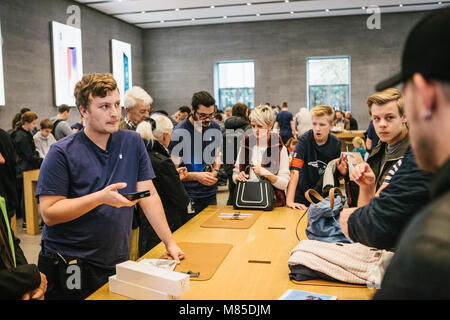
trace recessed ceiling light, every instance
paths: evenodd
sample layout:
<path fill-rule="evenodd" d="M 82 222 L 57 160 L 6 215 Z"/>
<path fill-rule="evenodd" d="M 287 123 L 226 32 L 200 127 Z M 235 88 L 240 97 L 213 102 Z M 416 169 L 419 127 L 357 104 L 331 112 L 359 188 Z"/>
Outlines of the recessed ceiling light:
<path fill-rule="evenodd" d="M 164 20 L 161 20 L 160 23 L 164 23 Z"/>
<path fill-rule="evenodd" d="M 179 11 L 180 9 L 179 8 L 175 8 L 175 11 Z"/>
<path fill-rule="evenodd" d="M 141 11 L 142 14 L 146 13 L 144 12 L 146 11 Z"/>
<path fill-rule="evenodd" d="M 259 12 L 258 14 L 257 12 L 256 16 L 260 16 Z"/>
<path fill-rule="evenodd" d="M 190 19 L 193 21 L 195 21 L 195 18 Z"/>
<path fill-rule="evenodd" d="M 403 7 L 403 4 L 399 4 L 399 7 Z"/>
<path fill-rule="evenodd" d="M 330 12 L 329 11 L 328 7 L 327 9 L 325 9 L 326 12 Z"/>
<path fill-rule="evenodd" d="M 223 16 L 224 19 L 227 19 L 227 16 Z"/>
<path fill-rule="evenodd" d="M 294 14 L 293 10 L 292 12 L 291 10 L 290 14 Z"/>
<path fill-rule="evenodd" d="M 247 4 L 248 6 L 252 5 L 252 3 L 248 2 Z"/>
<path fill-rule="evenodd" d="M 211 5 L 210 8 L 215 8 L 215 6 L 213 5 Z"/>
<path fill-rule="evenodd" d="M 362 6 L 361 9 L 364 10 L 367 8 L 364 6 Z"/>
<path fill-rule="evenodd" d="M 438 4 L 441 5 L 442 3 L 442 1 L 439 1 Z"/>
<path fill-rule="evenodd" d="M 290 0 L 285 0 L 285 3 L 288 3 L 289 1 Z"/>

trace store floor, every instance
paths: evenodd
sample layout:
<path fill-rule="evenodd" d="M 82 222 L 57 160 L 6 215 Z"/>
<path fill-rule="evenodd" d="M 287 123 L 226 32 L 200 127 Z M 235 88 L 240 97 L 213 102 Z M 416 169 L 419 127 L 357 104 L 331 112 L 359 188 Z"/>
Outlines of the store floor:
<path fill-rule="evenodd" d="M 26 234 L 26 231 L 22 229 L 22 219 L 17 220 L 17 236 L 20 240 L 20 245 L 28 261 L 28 263 L 32 263 L 37 264 L 38 260 L 38 255 L 40 251 L 40 246 L 41 234 L 34 235 L 34 236 Z M 217 200 L 218 206 L 222 206 L 226 204 L 228 197 L 228 190 L 227 186 L 223 186 L 219 188 L 217 196 Z"/>

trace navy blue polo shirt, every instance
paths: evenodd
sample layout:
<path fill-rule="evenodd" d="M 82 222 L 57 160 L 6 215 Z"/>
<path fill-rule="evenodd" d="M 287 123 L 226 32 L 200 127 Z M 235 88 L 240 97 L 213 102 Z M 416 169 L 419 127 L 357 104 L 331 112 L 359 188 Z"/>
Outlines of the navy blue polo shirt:
<path fill-rule="evenodd" d="M 292 137 L 292 130 L 290 122 L 293 121 L 293 115 L 289 111 L 283 110 L 279 112 L 278 113 L 276 117 L 276 122 L 278 122 L 280 129 L 279 135 L 283 137 Z"/>
<path fill-rule="evenodd" d="M 314 188 L 323 174 L 329 161 L 340 157 L 341 151 L 341 143 L 338 138 L 331 134 L 328 135 L 328 139 L 326 143 L 320 146 L 315 141 L 313 131 L 312 129 L 302 135 L 296 145 L 290 165 L 290 170 L 299 170 L 299 179 L 295 194 L 294 202 L 301 203 L 307 206 L 311 203 L 303 196 L 308 189 Z"/>
<path fill-rule="evenodd" d="M 99 191 L 112 184 L 120 182 L 127 182 L 127 188 L 117 190 L 121 193 L 135 192 L 137 182 L 151 179 L 155 177 L 143 140 L 138 133 L 127 130 L 122 130 L 110 135 L 106 150 L 100 148 L 85 135 L 84 129 L 59 141 L 52 145 L 41 167 L 35 195 L 57 195 L 69 198 L 78 198 Z M 52 226 L 44 226 L 42 234 L 42 245 L 45 250 L 51 253 L 59 252 L 66 255 L 84 259 L 95 265 L 107 269 L 114 269 L 116 264 L 129 259 L 129 249 L 130 237 L 133 215 L 133 207 L 127 207 L 117 208 L 103 204 L 74 220 Z"/>
<path fill-rule="evenodd" d="M 185 166 L 188 172 L 203 172 L 206 165 L 213 165 L 215 158 L 215 148 L 222 146 L 222 133 L 219 125 L 212 120 L 207 128 L 202 127 L 202 132 L 196 130 L 187 117 L 175 127 L 172 136 L 172 140 L 169 145 L 171 155 L 182 158 L 181 166 Z M 211 186 L 206 186 L 196 181 L 185 181 L 184 185 L 187 192 L 192 199 L 199 199 L 214 196 L 217 192 L 217 183 Z"/>

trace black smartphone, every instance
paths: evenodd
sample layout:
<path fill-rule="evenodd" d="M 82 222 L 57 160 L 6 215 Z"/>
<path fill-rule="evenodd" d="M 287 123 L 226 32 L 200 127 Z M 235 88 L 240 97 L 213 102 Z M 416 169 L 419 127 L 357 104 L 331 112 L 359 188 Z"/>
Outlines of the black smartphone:
<path fill-rule="evenodd" d="M 149 190 L 145 190 L 145 191 L 129 193 L 127 194 L 123 194 L 123 196 L 127 198 L 130 201 L 136 200 L 150 196 L 150 192 Z"/>

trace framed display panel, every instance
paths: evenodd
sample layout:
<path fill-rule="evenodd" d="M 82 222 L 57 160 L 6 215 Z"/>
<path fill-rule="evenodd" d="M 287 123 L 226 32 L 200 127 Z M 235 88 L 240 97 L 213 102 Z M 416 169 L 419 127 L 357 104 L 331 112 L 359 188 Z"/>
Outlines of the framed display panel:
<path fill-rule="evenodd" d="M 117 83 L 119 89 L 122 107 L 124 104 L 124 93 L 132 87 L 132 67 L 131 46 L 130 44 L 118 40 L 112 39 L 111 42 L 111 50 L 112 72 L 115 79 Z"/>
<path fill-rule="evenodd" d="M 53 72 L 54 84 L 54 90 L 55 104 L 58 106 L 62 104 L 66 104 L 70 106 L 75 106 L 74 88 L 77 82 L 80 81 L 83 75 L 82 52 L 81 30 L 77 28 L 53 21 L 51 22 L 52 36 Z"/>
<path fill-rule="evenodd" d="M 1 26 L 1 21 L 0 23 L 0 105 L 4 106 L 5 104 L 5 99 L 4 82 L 3 63 L 2 50 L 3 46 L 3 42 Z"/>

